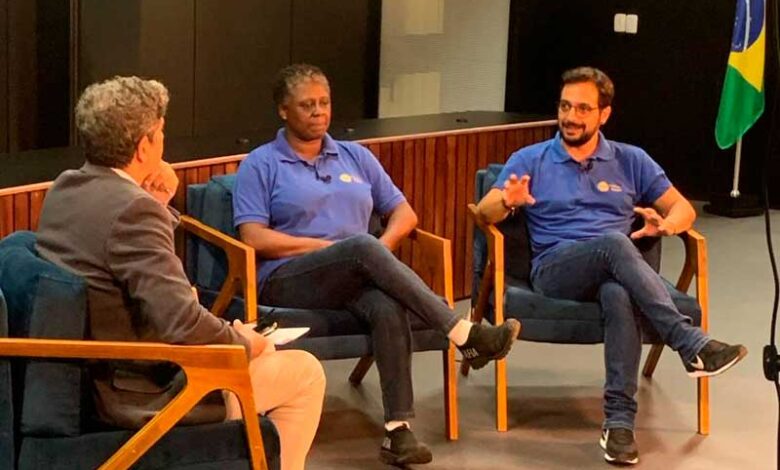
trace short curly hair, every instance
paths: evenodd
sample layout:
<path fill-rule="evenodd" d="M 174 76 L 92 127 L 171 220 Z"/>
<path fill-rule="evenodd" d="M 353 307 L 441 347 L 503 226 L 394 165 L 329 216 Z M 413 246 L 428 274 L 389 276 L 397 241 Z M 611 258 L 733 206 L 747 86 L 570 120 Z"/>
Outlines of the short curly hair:
<path fill-rule="evenodd" d="M 301 63 L 287 66 L 280 70 L 275 76 L 273 88 L 273 98 L 274 102 L 277 107 L 283 105 L 286 98 L 291 95 L 295 86 L 307 80 L 319 81 L 329 88 L 329 83 L 327 78 L 323 71 L 318 67 L 310 64 Z"/>
<path fill-rule="evenodd" d="M 116 168 L 124 168 L 129 164 L 140 139 L 146 134 L 151 140 L 155 128 L 160 120 L 165 116 L 169 100 L 169 92 L 163 84 L 154 80 L 146 80 L 135 76 L 125 77 L 119 76 L 88 86 L 82 94 L 75 108 L 76 125 L 85 149 L 86 159 L 92 164 Z"/>
<path fill-rule="evenodd" d="M 599 95 L 598 102 L 600 109 L 611 105 L 615 93 L 613 81 L 602 71 L 593 67 L 584 66 L 565 71 L 562 75 L 562 81 L 564 86 L 568 84 L 577 83 L 585 83 L 589 82 L 595 84 Z"/>

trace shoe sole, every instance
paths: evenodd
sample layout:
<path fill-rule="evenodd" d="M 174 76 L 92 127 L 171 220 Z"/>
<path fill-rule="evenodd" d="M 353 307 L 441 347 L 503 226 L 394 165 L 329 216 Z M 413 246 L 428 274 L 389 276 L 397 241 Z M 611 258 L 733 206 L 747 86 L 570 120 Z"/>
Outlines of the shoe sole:
<path fill-rule="evenodd" d="M 621 466 L 628 466 L 637 464 L 640 461 L 638 456 L 632 459 L 621 460 L 608 454 L 606 450 L 606 441 L 602 435 L 599 441 L 600 446 L 603 451 L 604 449 L 604 457 L 605 461 L 611 464 Z"/>
<path fill-rule="evenodd" d="M 418 452 L 403 456 L 399 456 L 390 451 L 383 448 L 380 451 L 380 459 L 384 464 L 402 467 L 411 464 L 426 464 L 432 462 L 432 455 L 429 450 L 419 450 Z"/>
<path fill-rule="evenodd" d="M 742 359 L 746 356 L 748 352 L 745 347 L 741 347 L 737 356 L 731 361 L 720 368 L 714 371 L 701 371 L 687 372 L 687 375 L 692 378 L 713 377 L 722 374 L 735 365 Z"/>
<path fill-rule="evenodd" d="M 471 367 L 476 370 L 480 369 L 489 363 L 490 361 L 502 359 L 509 353 L 514 342 L 517 338 L 521 329 L 521 325 L 519 321 L 512 319 L 510 319 L 504 322 L 511 325 L 511 340 L 506 342 L 503 349 L 494 355 L 487 357 L 480 357 L 472 361 L 468 361 Z"/>

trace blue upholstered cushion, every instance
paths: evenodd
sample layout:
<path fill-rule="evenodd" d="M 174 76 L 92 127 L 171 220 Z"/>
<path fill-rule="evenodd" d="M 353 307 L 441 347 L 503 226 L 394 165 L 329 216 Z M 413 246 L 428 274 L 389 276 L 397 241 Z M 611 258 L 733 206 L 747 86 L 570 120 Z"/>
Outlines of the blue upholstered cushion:
<path fill-rule="evenodd" d="M 519 319 L 523 326 L 521 335 L 523 340 L 557 343 L 590 344 L 603 342 L 603 316 L 597 302 L 581 302 L 550 298 L 535 293 L 530 286 L 530 244 L 523 210 L 518 210 L 515 215 L 498 224 L 497 228 L 504 234 L 505 269 L 507 287 L 505 293 L 505 316 Z M 472 304 L 474 304 L 479 291 L 479 283 L 483 275 L 488 256 L 485 236 L 479 229 L 475 229 L 473 247 L 473 265 Z M 665 282 L 674 302 L 680 312 L 691 317 L 696 325 L 700 325 L 701 313 L 696 299 L 677 291 L 669 282 Z M 475 180 L 475 201 L 479 201 L 493 186 L 503 166 L 499 164 L 491 164 L 487 168 L 478 171 Z M 647 238 L 636 244 L 647 263 L 657 271 L 660 267 L 661 238 Z M 642 317 L 643 340 L 648 343 L 660 343 L 658 334 L 646 319 Z M 493 322 L 492 295 L 486 318 Z"/>
<path fill-rule="evenodd" d="M 198 470 L 249 469 L 247 447 L 242 420 L 194 426 L 177 426 L 170 431 L 133 466 L 134 470 L 156 470 L 179 469 Z M 108 432 L 91 433 L 76 437 L 50 438 L 25 437 L 20 450 L 19 469 L 52 470 L 62 470 L 96 468 L 118 449 L 131 435 L 131 431 L 106 431 Z M 280 466 L 280 446 L 277 431 L 267 418 L 261 418 L 260 426 L 269 469 L 279 470 Z"/>
<path fill-rule="evenodd" d="M 16 232 L 0 241 L 0 282 L 7 297 L 10 335 L 14 337 L 73 339 L 83 339 L 86 327 L 86 294 L 84 280 L 38 257 L 35 248 L 35 238 L 33 232 Z M 83 378 L 81 365 L 64 361 L 31 361 L 27 363 L 24 373 L 24 393 L 21 412 L 21 432 L 26 435 L 51 435 L 74 436 L 80 434 L 82 429 L 82 404 Z"/>
<path fill-rule="evenodd" d="M 9 359 L 0 357 L 0 468 L 9 469 L 13 468 L 15 460 L 14 423 L 15 415 L 13 405 L 11 368 Z M 8 332 L 7 309 L 4 294 L 0 288 L 0 337 L 4 338 L 8 336 Z"/>
<path fill-rule="evenodd" d="M 233 226 L 232 189 L 235 182 L 235 174 L 214 177 L 206 184 L 188 186 L 187 213 L 198 220 L 237 239 L 237 232 Z M 190 237 L 188 248 L 194 255 L 188 259 L 188 275 L 193 283 L 201 287 L 211 290 L 219 290 L 227 275 L 227 263 L 225 254 L 222 250 L 196 237 Z"/>

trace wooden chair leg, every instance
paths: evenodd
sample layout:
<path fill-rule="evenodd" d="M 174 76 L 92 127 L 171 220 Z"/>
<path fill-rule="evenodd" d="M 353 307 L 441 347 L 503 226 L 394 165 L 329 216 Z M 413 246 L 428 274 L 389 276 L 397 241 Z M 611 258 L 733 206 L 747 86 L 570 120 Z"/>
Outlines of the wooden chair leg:
<path fill-rule="evenodd" d="M 445 430 L 447 439 L 451 441 L 459 439 L 459 419 L 457 395 L 457 371 L 455 359 L 455 346 L 451 341 L 448 350 L 442 352 L 443 356 L 444 388 L 445 410 Z"/>
<path fill-rule="evenodd" d="M 508 417 L 507 396 L 507 378 L 506 359 L 495 360 L 495 376 L 496 408 L 496 427 L 499 432 L 506 432 L 508 429 L 508 425 L 507 421 Z"/>
<path fill-rule="evenodd" d="M 698 384 L 698 433 L 702 435 L 710 435 L 710 417 L 709 394 L 709 377 L 704 377 L 697 379 Z"/>
<path fill-rule="evenodd" d="M 644 367 L 642 372 L 644 377 L 650 378 L 654 372 L 661 354 L 663 350 L 664 346 L 663 344 L 653 344 L 649 353 L 646 359 Z"/>
<path fill-rule="evenodd" d="M 359 362 L 356 365 L 349 377 L 349 382 L 354 386 L 358 386 L 362 381 L 364 377 L 373 364 L 374 360 L 372 356 L 365 356 L 360 358 Z"/>

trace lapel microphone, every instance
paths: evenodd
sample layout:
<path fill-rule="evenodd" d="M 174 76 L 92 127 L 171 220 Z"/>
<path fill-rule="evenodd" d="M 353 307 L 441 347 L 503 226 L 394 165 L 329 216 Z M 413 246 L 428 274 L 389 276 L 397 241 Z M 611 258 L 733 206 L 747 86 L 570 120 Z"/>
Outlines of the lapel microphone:
<path fill-rule="evenodd" d="M 589 158 L 587 161 L 580 163 L 580 171 L 584 173 L 588 173 L 593 167 L 593 160 Z"/>

